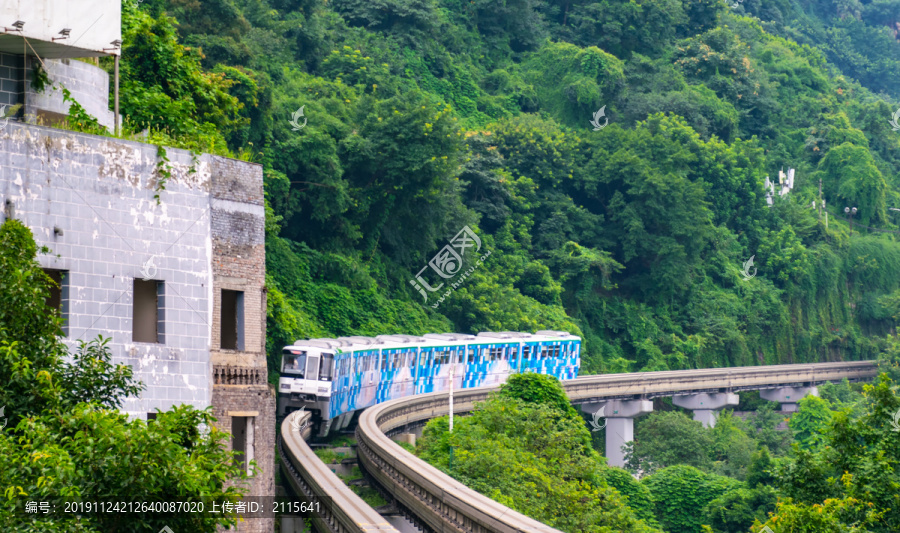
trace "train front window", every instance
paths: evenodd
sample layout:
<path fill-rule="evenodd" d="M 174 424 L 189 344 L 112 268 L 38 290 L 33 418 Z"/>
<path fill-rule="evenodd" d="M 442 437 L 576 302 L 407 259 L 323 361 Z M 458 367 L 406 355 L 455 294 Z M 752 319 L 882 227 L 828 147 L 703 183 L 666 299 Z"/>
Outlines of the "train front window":
<path fill-rule="evenodd" d="M 299 352 L 287 350 L 284 350 L 283 355 L 283 366 L 282 370 L 284 373 L 297 375 L 302 378 L 305 374 L 306 358 L 306 352 Z"/>

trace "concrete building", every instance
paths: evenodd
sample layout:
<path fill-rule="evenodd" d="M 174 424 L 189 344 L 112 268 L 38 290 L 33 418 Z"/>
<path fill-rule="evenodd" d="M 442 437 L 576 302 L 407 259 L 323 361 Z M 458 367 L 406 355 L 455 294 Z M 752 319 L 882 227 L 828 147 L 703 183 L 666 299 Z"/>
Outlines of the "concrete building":
<path fill-rule="evenodd" d="M 87 135 L 41 125 L 65 116 L 68 107 L 56 93 L 36 91 L 31 85 L 32 65 L 42 63 L 52 83 L 65 85 L 84 108 L 111 126 L 113 118 L 108 106 L 109 76 L 94 64 L 74 59 L 118 54 L 120 0 L 88 0 L 93 9 L 64 0 L 11 0 L 0 5 L 0 107 L 22 105 L 15 118 L 0 119 L 0 220 L 13 216 L 31 228 L 38 245 L 51 249 L 38 260 L 62 287 L 51 297 L 65 318 L 65 342 L 70 346 L 100 336 L 109 337 L 115 363 L 128 363 L 147 388 L 140 397 L 128 399 L 123 409 L 136 418 L 153 418 L 155 411 L 186 403 L 201 409 L 212 406 L 220 428 L 233 434 L 229 446 L 242 453 L 245 466 L 255 460 L 261 471 L 252 481 L 249 496 L 274 496 L 275 400 L 267 381 L 265 346 L 266 314 L 263 179 L 260 165 L 168 148 L 164 162 L 156 146 L 106 137 Z M 272 532 L 272 518 L 242 521 L 237 531 Z M 103 25 L 92 24 L 98 16 L 106 18 Z"/>

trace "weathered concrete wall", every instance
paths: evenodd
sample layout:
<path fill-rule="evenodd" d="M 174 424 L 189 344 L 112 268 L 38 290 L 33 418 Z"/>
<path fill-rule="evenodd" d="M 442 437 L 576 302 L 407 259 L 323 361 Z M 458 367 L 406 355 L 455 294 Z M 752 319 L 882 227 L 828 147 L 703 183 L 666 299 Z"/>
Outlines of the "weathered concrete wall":
<path fill-rule="evenodd" d="M 0 203 L 11 199 L 17 217 L 32 229 L 37 243 L 48 247 L 52 253 L 39 257 L 43 267 L 68 271 L 69 296 L 68 341 L 71 345 L 101 335 L 112 338 L 110 345 L 116 361 L 130 364 L 147 389 L 140 398 L 129 399 L 123 409 L 138 416 L 184 402 L 204 408 L 211 400 L 210 323 L 211 240 L 210 235 L 210 157 L 201 155 L 192 174 L 190 153 L 169 149 L 173 175 L 162 192 L 160 205 L 155 201 L 157 147 L 11 122 L 0 134 Z M 144 265 L 152 257 L 156 271 L 149 277 L 165 282 L 165 343 L 132 342 L 133 281 L 143 277 Z"/>
<path fill-rule="evenodd" d="M 67 320 L 66 343 L 71 347 L 100 335 L 109 338 L 115 362 L 132 365 L 136 377 L 148 387 L 139 398 L 127 399 L 124 410 L 141 419 L 152 411 L 186 403 L 202 409 L 212 404 L 220 428 L 230 430 L 233 417 L 254 417 L 253 450 L 261 474 L 251 481 L 250 496 L 274 496 L 275 401 L 267 380 L 265 348 L 265 269 L 263 179 L 261 166 L 209 155 L 194 157 L 184 150 L 166 149 L 169 162 L 161 168 L 157 146 L 12 122 L 0 131 L 0 208 L 9 202 L 14 216 L 30 227 L 38 244 L 52 250 L 38 259 L 45 268 L 67 271 L 63 306 Z M 158 343 L 133 341 L 135 281 L 146 278 L 163 282 Z M 222 289 L 243 292 L 243 349 L 221 350 Z M 270 532 L 274 527 L 272 519 L 244 521 L 237 531 Z M 163 181 L 163 168 L 172 174 Z"/>
<path fill-rule="evenodd" d="M 114 128 L 114 113 L 109 108 L 109 75 L 100 67 L 74 59 L 44 60 L 48 77 L 54 87 L 47 86 L 41 94 L 32 89 L 31 82 L 33 77 L 32 68 L 37 59 L 29 56 L 26 71 L 27 77 L 25 87 L 25 116 L 37 115 L 42 111 L 64 116 L 68 114 L 70 103 L 64 101 L 61 87 L 68 89 L 75 100 L 91 115 L 97 118 L 99 123 L 107 127 L 111 132 Z"/>

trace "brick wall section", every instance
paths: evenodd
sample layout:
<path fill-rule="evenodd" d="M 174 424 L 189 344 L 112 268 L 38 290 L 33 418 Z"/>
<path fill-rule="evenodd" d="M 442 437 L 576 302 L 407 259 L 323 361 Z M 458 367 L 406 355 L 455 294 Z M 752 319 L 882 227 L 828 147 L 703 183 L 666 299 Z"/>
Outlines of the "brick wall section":
<path fill-rule="evenodd" d="M 218 366 L 260 369 L 255 375 L 266 376 L 265 331 L 266 304 L 265 289 L 265 223 L 262 170 L 260 166 L 213 156 L 210 160 L 211 172 L 211 224 L 213 291 L 213 316 L 211 336 L 211 364 Z M 274 496 L 275 440 L 275 393 L 264 383 L 256 385 L 242 386 L 218 384 L 213 387 L 213 407 L 221 429 L 228 431 L 232 425 L 230 411 L 256 411 L 254 438 L 254 456 L 261 473 L 251 481 L 250 494 L 256 496 Z M 221 305 L 223 289 L 243 291 L 244 333 L 244 350 L 221 350 Z M 249 520 L 238 526 L 238 531 L 252 533 L 270 533 L 275 525 L 272 519 Z"/>
<path fill-rule="evenodd" d="M 249 495 L 256 496 L 275 496 L 274 482 L 275 440 L 275 392 L 267 385 L 257 386 L 215 386 L 213 394 L 213 412 L 218 421 L 217 428 L 231 433 L 231 418 L 227 412 L 240 411 L 258 411 L 260 415 L 255 418 L 255 437 L 254 456 L 261 473 L 251 480 Z M 243 533 L 272 533 L 274 529 L 274 518 L 246 520 L 238 525 L 236 531 Z M 232 448 L 230 438 L 227 444 L 228 450 Z"/>

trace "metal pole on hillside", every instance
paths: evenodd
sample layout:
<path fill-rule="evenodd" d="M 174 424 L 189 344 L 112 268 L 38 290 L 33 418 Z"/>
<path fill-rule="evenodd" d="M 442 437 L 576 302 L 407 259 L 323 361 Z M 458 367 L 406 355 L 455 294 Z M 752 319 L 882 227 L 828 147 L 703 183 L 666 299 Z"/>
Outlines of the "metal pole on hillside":
<path fill-rule="evenodd" d="M 850 207 L 845 207 L 844 211 L 848 216 L 848 218 L 850 234 L 852 236 L 853 227 L 852 222 L 852 218 L 857 212 L 857 208 L 853 206 L 852 210 Z"/>
<path fill-rule="evenodd" d="M 454 412 L 453 403 L 454 381 L 454 371 L 455 363 L 451 362 L 450 369 L 450 377 L 449 400 L 449 432 L 452 433 L 453 429 L 453 420 Z"/>

